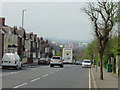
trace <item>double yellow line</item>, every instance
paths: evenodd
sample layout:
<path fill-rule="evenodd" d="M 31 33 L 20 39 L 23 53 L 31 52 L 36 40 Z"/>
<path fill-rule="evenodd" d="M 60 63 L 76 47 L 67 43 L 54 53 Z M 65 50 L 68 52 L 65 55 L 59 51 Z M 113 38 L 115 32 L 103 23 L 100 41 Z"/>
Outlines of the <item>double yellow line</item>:
<path fill-rule="evenodd" d="M 97 84 L 96 83 L 92 68 L 91 69 L 89 69 L 89 90 L 91 90 L 92 87 L 92 83 L 93 83 L 95 89 L 97 89 Z M 92 83 L 91 82 L 92 82 Z"/>
<path fill-rule="evenodd" d="M 91 90 L 91 70 L 89 68 L 89 90 Z"/>

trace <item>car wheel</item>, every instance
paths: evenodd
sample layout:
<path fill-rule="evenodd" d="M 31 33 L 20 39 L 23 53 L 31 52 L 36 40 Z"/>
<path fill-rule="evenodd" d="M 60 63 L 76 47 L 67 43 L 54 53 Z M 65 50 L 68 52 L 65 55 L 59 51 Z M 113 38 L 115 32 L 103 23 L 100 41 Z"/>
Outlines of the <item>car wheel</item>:
<path fill-rule="evenodd" d="M 53 67 L 53 65 L 50 65 L 50 67 Z"/>
<path fill-rule="evenodd" d="M 19 67 L 20 71 L 22 68 L 23 67 Z"/>
<path fill-rule="evenodd" d="M 60 65 L 61 68 L 63 68 L 63 65 Z"/>

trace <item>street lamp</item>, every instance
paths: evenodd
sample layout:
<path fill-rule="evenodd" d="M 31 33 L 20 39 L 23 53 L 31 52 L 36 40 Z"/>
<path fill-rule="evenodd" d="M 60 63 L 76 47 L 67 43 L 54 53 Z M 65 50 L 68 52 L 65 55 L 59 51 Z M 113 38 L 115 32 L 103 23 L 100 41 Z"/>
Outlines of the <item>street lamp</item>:
<path fill-rule="evenodd" d="M 22 10 L 22 27 L 23 29 L 24 21 L 24 12 L 27 10 Z"/>

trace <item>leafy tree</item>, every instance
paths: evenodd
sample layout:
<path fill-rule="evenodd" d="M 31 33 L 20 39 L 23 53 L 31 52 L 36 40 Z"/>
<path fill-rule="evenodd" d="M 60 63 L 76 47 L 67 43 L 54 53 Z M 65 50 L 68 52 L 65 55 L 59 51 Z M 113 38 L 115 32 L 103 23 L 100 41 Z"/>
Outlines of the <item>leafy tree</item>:
<path fill-rule="evenodd" d="M 61 52 L 60 51 L 56 52 L 55 56 L 56 55 L 57 56 L 61 56 Z"/>
<path fill-rule="evenodd" d="M 89 17 L 92 22 L 94 28 L 94 32 L 97 40 L 98 40 L 98 47 L 100 62 L 100 79 L 103 80 L 103 57 L 105 49 L 109 39 L 109 34 L 112 30 L 114 25 L 115 25 L 115 17 L 117 16 L 118 4 L 111 1 L 112 2 L 110 2 L 106 0 L 106 2 L 99 1 L 96 3 L 88 3 L 86 8 L 85 6 L 83 9 L 83 10 Z"/>

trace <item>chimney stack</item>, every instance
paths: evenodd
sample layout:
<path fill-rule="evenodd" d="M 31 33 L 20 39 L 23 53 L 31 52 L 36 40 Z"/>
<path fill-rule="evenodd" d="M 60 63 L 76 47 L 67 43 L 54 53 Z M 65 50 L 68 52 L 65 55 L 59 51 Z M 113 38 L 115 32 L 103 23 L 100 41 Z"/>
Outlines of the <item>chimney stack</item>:
<path fill-rule="evenodd" d="M 5 18 L 1 17 L 0 18 L 0 25 L 5 26 Z"/>
<path fill-rule="evenodd" d="M 31 35 L 33 35 L 33 32 L 30 32 Z"/>

